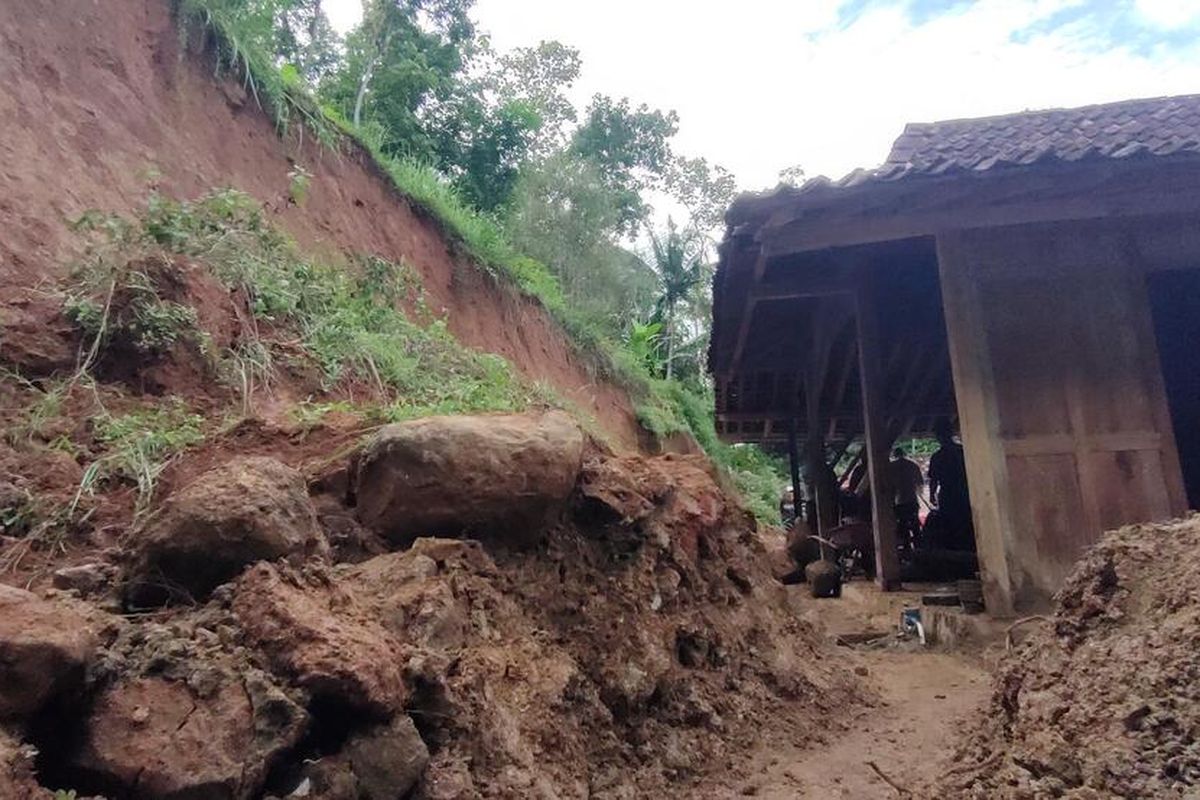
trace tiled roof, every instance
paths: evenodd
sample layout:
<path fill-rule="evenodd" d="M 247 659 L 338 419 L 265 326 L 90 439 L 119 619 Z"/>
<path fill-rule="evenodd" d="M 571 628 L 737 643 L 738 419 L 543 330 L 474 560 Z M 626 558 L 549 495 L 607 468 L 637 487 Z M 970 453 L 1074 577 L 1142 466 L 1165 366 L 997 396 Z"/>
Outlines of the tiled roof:
<path fill-rule="evenodd" d="M 886 163 L 873 173 L 874 179 L 890 180 L 911 175 L 934 175 L 963 170 L 982 172 L 998 167 L 1030 165 L 1042 161 L 1071 162 L 1096 158 L 1118 159 L 1133 156 L 1165 156 L 1180 153 L 1200 153 L 1200 95 L 1133 100 L 1071 109 L 1032 111 L 986 118 L 908 124 L 893 146 Z"/>
<path fill-rule="evenodd" d="M 1030 111 L 992 117 L 925 123 L 909 123 L 894 144 L 887 160 L 877 168 L 857 169 L 835 181 L 820 175 L 797 187 L 781 185 L 764 193 L 747 193 L 736 199 L 725 217 L 730 224 L 761 224 L 773 209 L 796 203 L 819 204 L 845 189 L 947 175 L 986 176 L 1011 168 L 1094 161 L 1151 158 L 1200 158 L 1200 94 L 1170 97 L 1132 100 L 1070 109 Z"/>

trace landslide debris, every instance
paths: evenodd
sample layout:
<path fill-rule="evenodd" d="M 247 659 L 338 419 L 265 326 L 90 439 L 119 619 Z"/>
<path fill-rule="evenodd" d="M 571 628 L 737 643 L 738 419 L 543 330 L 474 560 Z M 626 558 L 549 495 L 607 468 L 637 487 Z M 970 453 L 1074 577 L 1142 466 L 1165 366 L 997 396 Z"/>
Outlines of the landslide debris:
<path fill-rule="evenodd" d="M 749 514 L 719 487 L 709 462 L 699 456 L 614 456 L 594 446 L 552 454 L 544 442 L 583 442 L 558 414 L 406 422 L 441 433 L 421 438 L 429 464 L 468 463 L 508 482 L 512 504 L 530 503 L 525 527 L 510 535 L 513 516 L 496 519 L 485 540 L 423 536 L 450 532 L 453 509 L 459 531 L 474 532 L 482 519 L 478 506 L 454 504 L 472 479 L 422 485 L 423 504 L 390 506 L 397 528 L 413 539 L 408 548 L 338 560 L 338 549 L 301 547 L 252 550 L 224 547 L 283 527 L 277 540 L 300 543 L 324 535 L 322 521 L 354 517 L 357 504 L 387 505 L 376 494 L 394 490 L 383 481 L 362 479 L 362 464 L 378 438 L 310 482 L 320 514 L 296 490 L 296 473 L 277 462 L 233 457 L 175 491 L 147 527 L 184 519 L 154 541 L 170 550 L 174 580 L 205 579 L 190 597 L 168 592 L 157 606 L 122 615 L 89 604 L 78 591 L 13 594 L 27 614 L 78 613 L 82 622 L 23 626 L 35 646 L 14 650 L 13 674 L 45 676 L 45 691 L 22 707 L 0 778 L 24 787 L 35 770 L 41 787 L 118 798 L 437 798 L 621 798 L 685 795 L 711 771 L 735 768 L 739 753 L 773 731 L 770 709 L 778 709 L 792 740 L 805 735 L 794 722 L 807 719 L 813 732 L 836 727 L 839 713 L 865 696 L 855 678 L 828 661 L 821 638 L 789 609 Z M 146 538 L 133 536 L 125 562 L 146 564 Z"/>
<path fill-rule="evenodd" d="M 1084 557 L 1057 596 L 1050 622 L 1014 650 L 999 670 L 992 702 L 956 755 L 955 764 L 930 796 L 957 798 L 1158 798 L 1192 798 L 1200 796 L 1200 515 L 1168 523 L 1136 525 L 1111 532 Z"/>

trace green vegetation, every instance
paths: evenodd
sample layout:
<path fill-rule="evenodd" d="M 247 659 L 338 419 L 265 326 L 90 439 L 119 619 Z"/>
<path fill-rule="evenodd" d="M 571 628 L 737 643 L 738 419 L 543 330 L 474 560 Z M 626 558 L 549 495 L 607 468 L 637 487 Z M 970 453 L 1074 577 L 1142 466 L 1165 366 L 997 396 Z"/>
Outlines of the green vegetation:
<path fill-rule="evenodd" d="M 158 287 L 171 282 L 172 267 L 180 258 L 203 264 L 224 286 L 242 293 L 255 320 L 226 351 L 212 354 L 217 375 L 240 391 L 246 404 L 255 390 L 269 386 L 277 369 L 300 357 L 318 365 L 325 389 L 366 384 L 387 405 L 392 419 L 432 414 L 519 409 L 544 395 L 520 382 L 505 359 L 465 348 L 449 333 L 444 320 L 428 318 L 418 278 L 410 269 L 375 257 L 363 257 L 347 264 L 312 259 L 264 219 L 260 206 L 251 197 L 233 190 L 217 190 L 193 202 L 180 202 L 155 194 L 137 220 L 91 214 L 86 228 L 98 234 L 69 291 L 68 309 L 91 309 L 85 314 L 72 312 L 87 336 L 96 338 L 91 350 L 102 356 L 121 341 L 114 334 L 142 318 L 104 298 L 129 295 L 137 299 L 134 310 L 167 307 Z M 173 327 L 155 328 L 157 342 L 174 341 L 186 334 L 197 341 L 207 341 L 191 315 L 172 315 Z M 161 274 L 155 281 L 125 263 L 132 256 L 137 264 L 156 263 Z M 412 306 L 423 324 L 412 321 L 400 308 Z"/>
<path fill-rule="evenodd" d="M 103 453 L 86 469 L 79 493 L 90 492 L 94 486 L 107 480 L 120 479 L 134 482 L 138 490 L 135 515 L 139 515 L 148 509 L 158 480 L 163 471 L 180 452 L 203 441 L 203 417 L 189 412 L 180 398 L 173 398 L 153 407 L 115 416 L 104 414 L 93 420 L 94 436 Z M 75 506 L 81 497 L 77 494 Z"/>

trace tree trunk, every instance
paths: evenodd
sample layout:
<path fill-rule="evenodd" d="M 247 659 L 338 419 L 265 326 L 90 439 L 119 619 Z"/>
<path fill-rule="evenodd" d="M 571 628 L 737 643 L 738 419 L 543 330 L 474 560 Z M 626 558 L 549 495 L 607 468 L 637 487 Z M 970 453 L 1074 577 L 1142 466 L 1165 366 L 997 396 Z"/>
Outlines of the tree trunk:
<path fill-rule="evenodd" d="M 667 351 L 665 377 L 668 381 L 672 379 L 673 371 L 674 345 L 674 310 L 670 309 L 667 315 L 667 325 L 666 329 L 667 337 Z"/>
<path fill-rule="evenodd" d="M 353 124 L 357 129 L 361 123 L 361 113 L 368 86 L 373 75 L 373 71 L 375 66 L 374 58 L 365 68 L 361 79 L 359 85 L 354 108 L 353 117 Z"/>

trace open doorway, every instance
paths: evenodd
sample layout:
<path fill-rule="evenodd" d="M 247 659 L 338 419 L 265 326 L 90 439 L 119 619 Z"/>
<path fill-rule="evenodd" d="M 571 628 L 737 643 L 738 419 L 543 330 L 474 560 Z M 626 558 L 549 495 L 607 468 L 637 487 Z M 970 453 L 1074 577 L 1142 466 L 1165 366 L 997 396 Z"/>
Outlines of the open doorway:
<path fill-rule="evenodd" d="M 1182 469 L 1189 507 L 1200 510 L 1200 268 L 1152 273 L 1148 280 L 1149 296 L 1162 373 Z"/>

